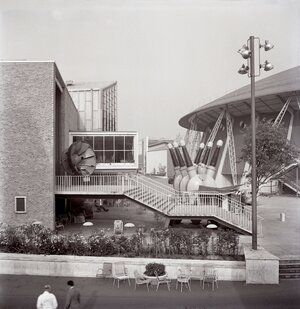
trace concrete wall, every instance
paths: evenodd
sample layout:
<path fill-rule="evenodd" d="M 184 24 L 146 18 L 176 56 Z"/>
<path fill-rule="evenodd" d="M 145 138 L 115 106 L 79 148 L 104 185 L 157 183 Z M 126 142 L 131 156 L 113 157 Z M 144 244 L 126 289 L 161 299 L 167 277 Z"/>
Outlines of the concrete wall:
<path fill-rule="evenodd" d="M 253 250 L 250 245 L 244 245 L 244 250 L 246 262 L 246 284 L 279 284 L 279 258 L 273 255 L 263 248 L 258 246 L 257 250 Z"/>
<path fill-rule="evenodd" d="M 55 81 L 54 62 L 0 62 L 0 146 L 0 222 L 16 225 L 41 219 L 46 227 L 54 228 L 54 154 L 55 150 L 54 139 L 55 132 L 54 121 Z M 15 196 L 27 196 L 27 212 L 20 214 L 15 213 Z"/>
<path fill-rule="evenodd" d="M 166 270 L 170 279 L 176 279 L 177 267 L 182 267 L 187 264 L 191 265 L 193 272 L 202 273 L 205 264 L 215 268 L 217 272 L 219 280 L 232 281 L 245 281 L 245 262 L 233 261 L 201 260 L 187 260 L 165 259 L 141 258 L 102 257 L 89 257 L 67 256 L 55 256 L 33 255 L 0 253 L 0 274 L 27 275 L 59 276 L 80 277 L 95 277 L 98 268 L 102 266 L 104 262 L 111 263 L 123 261 L 128 269 L 129 277 L 134 278 L 133 270 L 137 270 L 142 273 L 145 271 L 145 265 L 150 262 L 165 263 Z"/>

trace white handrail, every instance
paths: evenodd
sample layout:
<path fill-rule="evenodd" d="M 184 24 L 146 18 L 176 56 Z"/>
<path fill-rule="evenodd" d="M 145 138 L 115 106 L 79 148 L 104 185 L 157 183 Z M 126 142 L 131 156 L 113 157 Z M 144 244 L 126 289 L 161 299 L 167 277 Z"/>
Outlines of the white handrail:
<path fill-rule="evenodd" d="M 158 188 L 163 188 L 167 191 L 180 193 L 178 192 L 180 191 L 175 190 L 173 187 L 156 180 L 157 179 L 150 178 L 142 174 L 137 174 L 137 177 L 143 181 L 152 185 L 153 185 Z"/>
<path fill-rule="evenodd" d="M 114 174 L 109 175 L 93 175 L 87 178 L 82 176 L 56 176 L 56 193 L 73 194 L 71 193 L 92 194 L 116 194 L 125 195 L 150 207 L 168 216 L 179 217 L 215 216 L 250 233 L 252 229 L 252 209 L 239 201 L 231 198 L 224 194 L 217 192 L 179 192 L 169 188 L 161 187 L 154 183 L 149 179 L 135 175 L 123 174 Z M 261 217 L 258 217 L 258 233 L 262 233 Z"/>

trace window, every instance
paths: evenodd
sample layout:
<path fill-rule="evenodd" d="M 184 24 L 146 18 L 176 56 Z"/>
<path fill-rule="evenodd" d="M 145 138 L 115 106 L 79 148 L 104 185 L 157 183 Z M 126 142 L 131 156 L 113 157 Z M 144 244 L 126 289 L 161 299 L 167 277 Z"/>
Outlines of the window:
<path fill-rule="evenodd" d="M 124 136 L 115 136 L 115 149 L 118 150 L 124 150 Z"/>
<path fill-rule="evenodd" d="M 94 150 L 101 150 L 105 149 L 103 147 L 103 143 L 104 137 L 100 136 L 95 136 L 94 139 Z"/>
<path fill-rule="evenodd" d="M 133 144 L 134 146 L 133 141 L 133 137 L 131 136 L 126 136 L 125 139 L 125 149 L 128 150 L 133 150 Z"/>
<path fill-rule="evenodd" d="M 105 146 L 105 150 L 114 150 L 114 137 L 112 136 L 105 136 L 105 141 L 104 139 Z"/>
<path fill-rule="evenodd" d="M 93 136 L 84 136 L 83 139 L 84 142 L 88 144 L 93 148 L 91 149 L 94 149 L 93 140 Z"/>
<path fill-rule="evenodd" d="M 15 212 L 18 213 L 26 213 L 26 197 L 24 196 L 16 196 L 15 199 Z"/>
<path fill-rule="evenodd" d="M 77 141 L 83 141 L 83 137 L 81 136 L 73 136 L 73 143 Z"/>
<path fill-rule="evenodd" d="M 75 134 L 72 138 L 74 142 L 80 140 L 87 143 L 91 146 L 95 153 L 96 157 L 96 164 L 118 164 L 113 167 L 119 167 L 119 164 L 130 163 L 130 167 L 135 161 L 135 136 L 131 135 L 121 135 L 120 133 L 117 135 L 106 134 L 100 135 L 83 135 Z"/>

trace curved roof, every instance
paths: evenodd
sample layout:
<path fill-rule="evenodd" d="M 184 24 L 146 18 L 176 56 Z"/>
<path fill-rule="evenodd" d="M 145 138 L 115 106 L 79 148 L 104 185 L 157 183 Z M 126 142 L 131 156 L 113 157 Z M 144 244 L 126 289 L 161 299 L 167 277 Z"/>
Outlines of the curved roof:
<path fill-rule="evenodd" d="M 296 110 L 300 108 L 296 99 L 297 96 L 300 97 L 300 66 L 298 66 L 273 75 L 255 82 L 256 111 L 258 114 L 263 113 L 278 113 L 286 101 L 288 97 L 292 97 L 290 107 Z M 251 113 L 251 85 L 249 84 L 207 104 L 182 117 L 179 121 L 179 125 L 185 128 L 200 131 L 204 131 L 207 126 L 212 126 L 216 121 L 219 115 L 226 105 L 227 106 L 231 115 L 235 117 L 250 115 Z"/>

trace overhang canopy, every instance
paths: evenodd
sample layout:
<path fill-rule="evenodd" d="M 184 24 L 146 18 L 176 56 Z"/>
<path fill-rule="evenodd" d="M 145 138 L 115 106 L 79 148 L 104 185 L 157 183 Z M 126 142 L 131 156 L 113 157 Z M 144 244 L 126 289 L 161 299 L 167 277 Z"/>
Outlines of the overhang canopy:
<path fill-rule="evenodd" d="M 289 107 L 295 110 L 299 110 L 299 104 L 296 97 L 300 97 L 300 66 L 289 69 L 258 81 L 255 84 L 256 112 L 259 114 L 279 112 L 285 103 L 288 97 L 292 98 Z M 249 115 L 251 114 L 251 86 L 249 84 L 207 104 L 184 116 L 179 121 L 179 125 L 187 129 L 191 129 L 199 131 L 204 131 L 208 126 L 212 127 L 213 126 L 222 110 L 227 106 L 230 113 L 233 117 L 237 117 Z"/>

